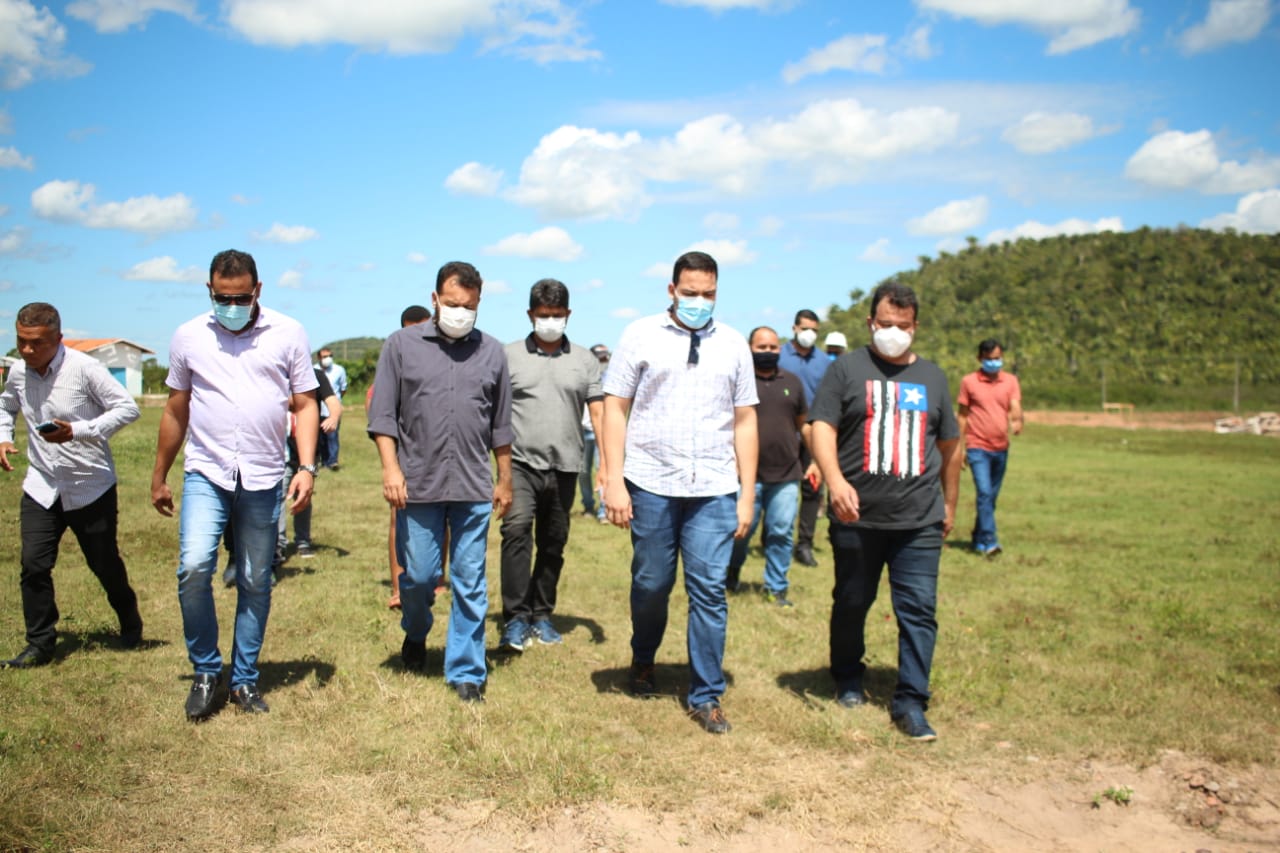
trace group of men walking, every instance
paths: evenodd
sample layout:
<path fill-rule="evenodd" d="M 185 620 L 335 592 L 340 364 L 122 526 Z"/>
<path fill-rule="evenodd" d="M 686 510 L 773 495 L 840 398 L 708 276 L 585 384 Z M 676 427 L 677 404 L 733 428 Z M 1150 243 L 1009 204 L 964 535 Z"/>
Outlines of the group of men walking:
<path fill-rule="evenodd" d="M 710 733 L 731 729 L 722 707 L 728 591 L 736 590 L 752 532 L 763 524 L 766 599 L 788 607 L 790 559 L 815 565 L 812 541 L 821 487 L 827 486 L 835 578 L 829 640 L 836 701 L 847 708 L 864 704 L 864 623 L 886 565 L 899 632 L 899 679 L 889 707 L 892 720 L 912 739 L 936 737 L 925 716 L 934 641 L 937 573 L 943 539 L 954 527 L 962 426 L 987 445 L 968 452 L 980 493 L 974 544 L 981 554 L 995 552 L 994 507 L 1004 463 L 991 403 L 1017 406 L 1017 379 L 1001 372 L 999 343 L 983 342 L 981 377 L 963 382 L 957 422 L 943 372 L 911 350 L 920 308 L 911 289 L 892 281 L 875 289 L 867 322 L 870 344 L 843 355 L 817 351 L 817 314 L 801 310 L 785 345 L 771 327 L 757 327 L 746 337 L 713 318 L 719 290 L 717 262 L 704 252 L 688 252 L 674 263 L 666 311 L 632 322 L 611 355 L 569 341 L 569 288 L 550 278 L 530 289 L 528 337 L 505 346 L 475 327 L 484 281 L 472 265 L 453 261 L 438 271 L 429 320 L 394 331 L 383 346 L 369 403 L 368 430 L 380 458 L 383 497 L 394 510 L 404 665 L 421 670 L 447 554 L 451 600 L 443 677 L 465 703 L 485 701 L 486 542 L 491 516 L 501 519 L 502 651 L 519 654 L 532 642 L 561 643 L 553 619 L 574 494 L 583 466 L 586 424 L 600 446 L 599 470 L 592 485 L 607 521 L 631 532 L 631 693 L 644 698 L 660 692 L 655 666 L 679 563 L 688 596 L 688 714 Z M 317 468 L 317 435 L 334 437 L 327 464 L 337 468 L 336 417 L 322 434 L 307 336 L 299 323 L 259 304 L 261 286 L 252 256 L 229 250 L 213 258 L 208 286 L 212 309 L 178 328 L 170 345 L 169 398 L 161 419 L 150 499 L 162 516 L 175 514 L 168 473 L 186 441 L 179 535 L 178 596 L 194 679 L 184 707 L 189 719 L 205 719 L 218 708 L 223 670 L 211 585 L 223 533 L 232 526 L 237 603 L 228 695 L 244 712 L 266 713 L 257 664 L 271 604 L 271 572 L 281 507 L 296 515 L 309 507 Z M 62 347 L 57 310 L 38 302 L 18 313 L 19 365 L 0 399 L 0 466 L 11 469 L 13 413 L 20 410 L 33 430 L 23 501 L 22 585 L 28 645 L 10 666 L 35 666 L 52 660 L 57 615 L 50 577 L 61 533 L 70 525 L 119 617 L 123 645 L 138 646 L 143 626 L 115 542 L 115 481 L 107 438 L 139 415 L 135 403 L 95 360 Z M 295 451 L 287 477 L 282 451 L 291 423 Z M 1019 431 L 1021 410 L 1008 415 Z"/>

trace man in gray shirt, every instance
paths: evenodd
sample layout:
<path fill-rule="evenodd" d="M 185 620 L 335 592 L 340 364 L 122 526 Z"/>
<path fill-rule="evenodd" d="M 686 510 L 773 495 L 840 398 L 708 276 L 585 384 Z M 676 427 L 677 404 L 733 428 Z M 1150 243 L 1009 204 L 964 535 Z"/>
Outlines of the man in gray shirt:
<path fill-rule="evenodd" d="M 561 281 L 543 278 L 531 288 L 528 313 L 534 332 L 506 347 L 512 389 L 513 459 L 513 504 L 501 527 L 501 575 L 504 627 L 500 649 L 519 654 L 535 638 L 543 644 L 557 644 L 562 638 L 551 622 L 567 539 L 577 474 L 583 458 L 583 438 L 580 415 L 585 404 L 594 429 L 599 429 L 602 410 L 599 363 L 593 354 L 583 346 L 573 346 L 564 334 L 569 315 L 569 291 Z"/>
<path fill-rule="evenodd" d="M 434 588 L 443 568 L 442 551 L 448 546 L 452 604 L 445 649 L 444 676 L 464 703 L 482 702 L 486 675 L 484 621 L 487 609 L 486 544 L 491 510 L 502 518 L 511 504 L 511 400 L 507 361 L 500 342 L 474 328 L 483 280 L 473 265 L 454 261 L 440 268 L 432 298 L 433 320 L 395 331 L 386 341 L 379 358 L 367 430 L 376 443 L 382 465 L 384 497 L 397 512 L 397 539 L 405 558 L 405 573 L 399 581 L 404 635 L 402 658 L 406 668 L 421 670 L 425 664 L 425 640 L 433 621 Z M 498 480 L 494 485 L 489 452 L 497 461 Z"/>

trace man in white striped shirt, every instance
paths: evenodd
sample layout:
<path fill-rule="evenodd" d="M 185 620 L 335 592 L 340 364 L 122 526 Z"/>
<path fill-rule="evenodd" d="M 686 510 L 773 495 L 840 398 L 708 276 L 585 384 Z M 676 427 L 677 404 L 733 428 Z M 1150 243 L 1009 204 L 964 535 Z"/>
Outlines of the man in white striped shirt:
<path fill-rule="evenodd" d="M 26 629 L 26 648 L 4 666 L 25 669 L 53 661 L 58 617 L 52 575 L 62 535 L 68 527 L 75 533 L 88 566 L 102 585 L 119 620 L 122 646 L 135 649 L 141 643 L 143 625 L 117 544 L 117 500 L 116 477 L 108 440 L 115 432 L 140 417 L 139 406 L 98 360 L 63 345 L 58 309 L 47 303 L 30 303 L 19 310 L 16 321 L 18 349 L 24 363 L 14 365 L 0 398 L 0 469 L 13 471 L 9 456 L 18 452 L 14 442 L 15 415 L 20 411 L 28 427 L 28 464 L 20 510 L 21 546 L 21 589 Z"/>

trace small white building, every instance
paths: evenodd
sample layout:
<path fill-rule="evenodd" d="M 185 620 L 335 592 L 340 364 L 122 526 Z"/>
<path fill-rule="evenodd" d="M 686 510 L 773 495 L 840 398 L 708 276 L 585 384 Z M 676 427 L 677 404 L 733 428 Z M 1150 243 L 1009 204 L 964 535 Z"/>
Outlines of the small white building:
<path fill-rule="evenodd" d="M 117 380 L 123 385 L 130 395 L 139 398 L 142 394 L 142 362 L 145 355 L 154 355 L 155 351 L 124 339 L 69 339 L 63 338 L 64 345 L 90 355 L 102 363 Z"/>

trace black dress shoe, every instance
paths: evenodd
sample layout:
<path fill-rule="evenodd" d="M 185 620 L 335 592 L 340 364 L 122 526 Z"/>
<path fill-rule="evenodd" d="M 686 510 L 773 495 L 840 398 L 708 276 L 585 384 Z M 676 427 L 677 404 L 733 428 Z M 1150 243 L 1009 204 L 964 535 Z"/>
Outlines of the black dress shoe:
<path fill-rule="evenodd" d="M 426 658 L 425 641 L 414 642 L 406 638 L 403 642 L 401 651 L 402 661 L 405 668 L 412 671 L 421 671 L 425 668 Z"/>
<path fill-rule="evenodd" d="M 470 704 L 483 703 L 485 700 L 479 684 L 468 682 L 462 682 L 454 685 L 458 697 L 462 702 Z"/>
<path fill-rule="evenodd" d="M 656 677 L 654 663 L 640 663 L 633 661 L 630 667 L 628 679 L 628 687 L 630 692 L 638 698 L 646 699 L 657 695 Z"/>
<path fill-rule="evenodd" d="M 815 567 L 819 565 L 816 559 L 811 546 L 805 545 L 797 545 L 794 550 L 794 556 L 796 561 L 803 565 L 810 567 Z"/>
<path fill-rule="evenodd" d="M 4 662 L 3 668 L 33 668 L 49 664 L 53 659 L 54 655 L 29 644 L 25 649 L 14 658 Z"/>
<path fill-rule="evenodd" d="M 218 674 L 196 674 L 193 679 L 193 683 L 185 704 L 185 713 L 189 720 L 196 721 L 205 719 L 213 713 L 217 706 L 217 695 L 222 675 Z"/>
<path fill-rule="evenodd" d="M 270 709 L 263 699 L 257 685 L 251 683 L 238 685 L 231 692 L 231 698 L 240 711 L 257 714 L 268 713 Z"/>
<path fill-rule="evenodd" d="M 126 649 L 136 649 L 142 644 L 143 638 L 143 624 L 141 619 L 135 615 L 133 619 L 126 621 L 122 621 L 120 634 L 121 642 L 121 646 Z"/>

